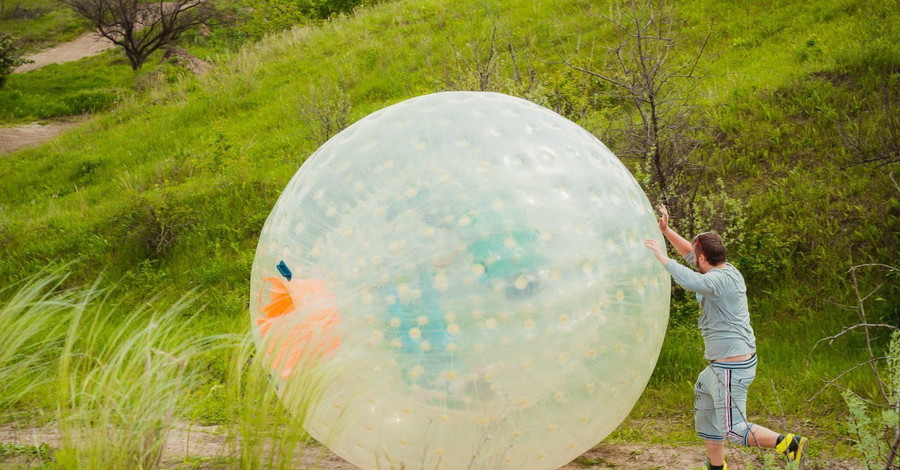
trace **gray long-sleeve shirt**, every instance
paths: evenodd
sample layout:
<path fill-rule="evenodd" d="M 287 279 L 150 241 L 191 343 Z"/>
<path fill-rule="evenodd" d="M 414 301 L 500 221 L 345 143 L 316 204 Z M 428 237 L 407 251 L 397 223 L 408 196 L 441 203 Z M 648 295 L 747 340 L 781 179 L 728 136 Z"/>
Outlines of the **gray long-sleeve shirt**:
<path fill-rule="evenodd" d="M 714 268 L 703 275 L 673 260 L 669 260 L 665 267 L 679 285 L 688 290 L 696 293 L 702 310 L 697 322 L 705 343 L 704 359 L 713 360 L 754 353 L 756 349 L 755 335 L 751 326 L 744 279 L 739 270 L 729 263 L 721 268 Z M 693 252 L 684 257 L 688 264 L 693 264 Z"/>

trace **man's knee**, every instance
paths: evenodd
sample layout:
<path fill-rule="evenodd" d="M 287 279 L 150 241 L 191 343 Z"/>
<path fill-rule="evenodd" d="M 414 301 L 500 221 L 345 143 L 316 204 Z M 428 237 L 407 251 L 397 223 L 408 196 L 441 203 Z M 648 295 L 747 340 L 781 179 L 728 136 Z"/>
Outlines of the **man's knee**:
<path fill-rule="evenodd" d="M 744 446 L 749 446 L 749 435 L 752 424 L 748 423 L 736 423 L 726 434 L 726 439 L 730 442 Z"/>

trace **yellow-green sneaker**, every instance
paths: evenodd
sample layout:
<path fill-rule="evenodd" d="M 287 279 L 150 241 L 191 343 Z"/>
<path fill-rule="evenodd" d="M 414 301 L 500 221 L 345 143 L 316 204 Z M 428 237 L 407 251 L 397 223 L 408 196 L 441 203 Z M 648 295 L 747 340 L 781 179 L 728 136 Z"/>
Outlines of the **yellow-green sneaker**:
<path fill-rule="evenodd" d="M 788 433 L 775 448 L 776 451 L 786 456 L 787 461 L 797 463 L 797 470 L 803 470 L 805 462 L 805 452 L 808 441 L 806 437 L 789 433 Z"/>

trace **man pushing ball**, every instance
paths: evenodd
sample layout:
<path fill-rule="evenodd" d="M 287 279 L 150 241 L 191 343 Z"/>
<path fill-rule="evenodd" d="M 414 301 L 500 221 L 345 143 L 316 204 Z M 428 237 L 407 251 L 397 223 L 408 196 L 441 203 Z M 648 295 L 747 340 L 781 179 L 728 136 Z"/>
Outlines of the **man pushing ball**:
<path fill-rule="evenodd" d="M 705 345 L 704 358 L 710 363 L 699 375 L 695 385 L 695 427 L 697 435 L 704 440 L 708 457 L 706 468 L 710 470 L 722 470 L 727 468 L 724 459 L 724 439 L 746 446 L 773 448 L 803 470 L 807 438 L 790 433 L 782 435 L 762 426 L 748 422 L 746 411 L 748 389 L 755 377 L 757 362 L 755 338 L 751 325 L 744 278 L 736 267 L 726 261 L 726 250 L 722 237 L 714 232 L 701 233 L 689 242 L 670 227 L 667 209 L 660 204 L 659 229 L 676 250 L 695 271 L 669 258 L 664 250 L 656 240 L 648 239 L 643 243 L 665 267 L 677 284 L 696 295 L 701 307 L 698 323 Z"/>

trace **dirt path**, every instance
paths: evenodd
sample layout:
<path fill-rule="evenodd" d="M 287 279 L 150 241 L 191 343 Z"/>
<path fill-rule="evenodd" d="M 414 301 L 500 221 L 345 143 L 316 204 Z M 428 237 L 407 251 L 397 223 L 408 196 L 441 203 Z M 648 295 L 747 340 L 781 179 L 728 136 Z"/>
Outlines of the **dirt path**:
<path fill-rule="evenodd" d="M 60 44 L 28 57 L 33 63 L 24 64 L 13 69 L 12 73 L 22 73 L 42 67 L 49 64 L 73 61 L 93 55 L 116 46 L 110 41 L 94 32 L 90 32 L 82 35 L 75 40 Z M 160 18 L 153 11 L 156 5 L 148 7 L 149 15 L 144 22 L 138 21 L 136 25 L 138 30 Z M 174 13 L 176 4 L 170 2 L 159 4 L 166 13 Z"/>
<path fill-rule="evenodd" d="M 28 57 L 33 63 L 24 64 L 13 69 L 13 73 L 22 73 L 37 69 L 49 64 L 73 61 L 96 54 L 114 46 L 111 42 L 94 33 L 87 33 L 72 41 L 60 44 Z M 9 127 L 0 127 L 0 154 L 13 152 L 23 148 L 39 145 L 55 137 L 78 124 L 77 122 L 65 121 L 45 124 L 31 123 L 19 126 Z"/>
<path fill-rule="evenodd" d="M 111 42 L 94 32 L 84 34 L 76 39 L 50 48 L 28 57 L 33 62 L 21 65 L 13 69 L 13 73 L 23 73 L 34 70 L 53 63 L 60 63 L 74 61 L 93 55 L 116 46 Z M 9 153 L 24 148 L 41 144 L 53 138 L 78 124 L 77 122 L 55 122 L 47 124 L 32 123 L 13 127 L 0 127 L 0 154 Z M 203 73 L 211 67 L 208 63 L 196 58 L 182 49 L 172 48 L 169 54 L 181 60 L 188 69 L 196 73 Z"/>
<path fill-rule="evenodd" d="M 687 470 L 700 468 L 706 459 L 702 445 L 616 444 L 601 443 L 561 469 L 566 470 L 657 469 Z M 212 426 L 190 426 L 183 424 L 176 427 L 170 434 L 165 445 L 163 467 L 167 469 L 183 468 L 187 460 L 208 462 L 191 468 L 213 469 L 226 467 L 215 464 L 216 460 L 229 455 L 223 428 Z M 53 428 L 23 428 L 10 424 L 0 427 L 0 443 L 38 446 L 43 443 L 58 448 L 60 441 L 59 432 Z M 320 445 L 307 445 L 298 458 L 298 468 L 312 468 L 322 470 L 357 470 L 359 469 Z M 730 470 L 761 468 L 757 453 L 730 446 L 726 451 Z M 806 470 L 863 470 L 863 466 L 858 463 L 819 456 L 808 461 Z M 0 469 L 10 464 L 26 469 L 30 462 L 19 455 L 0 459 Z M 827 453 L 827 448 L 820 448 L 819 453 Z"/>
<path fill-rule="evenodd" d="M 45 124 L 31 123 L 19 126 L 11 127 L 0 127 L 0 154 L 12 152 L 26 147 L 38 145 L 47 141 L 57 136 L 63 132 L 77 125 L 78 122 L 67 121 Z"/>
<path fill-rule="evenodd" d="M 37 69 L 53 63 L 60 63 L 78 60 L 96 54 L 114 46 L 110 41 L 93 32 L 84 34 L 73 41 L 63 43 L 35 54 L 26 58 L 34 62 L 21 65 L 13 69 L 13 73 L 22 73 Z"/>

